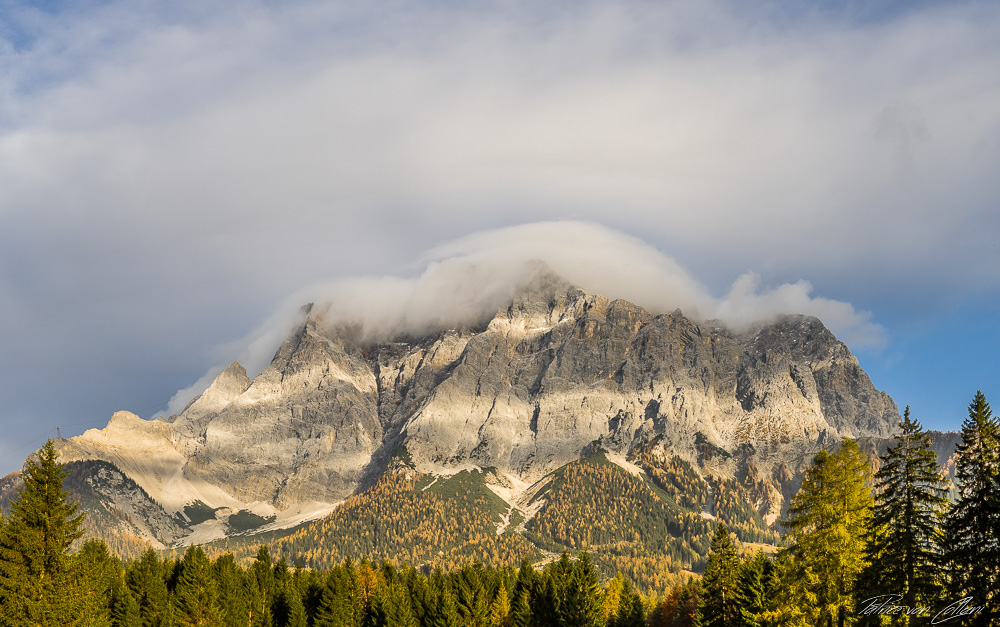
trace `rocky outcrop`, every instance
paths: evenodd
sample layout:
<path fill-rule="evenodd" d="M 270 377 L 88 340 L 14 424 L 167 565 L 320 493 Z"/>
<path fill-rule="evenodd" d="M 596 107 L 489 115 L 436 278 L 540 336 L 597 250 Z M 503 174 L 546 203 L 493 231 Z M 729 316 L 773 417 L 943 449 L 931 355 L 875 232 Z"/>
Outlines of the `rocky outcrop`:
<path fill-rule="evenodd" d="M 677 311 L 657 316 L 627 301 L 591 294 L 546 276 L 530 285 L 491 318 L 464 328 L 377 341 L 331 320 L 317 307 L 279 349 L 270 365 L 251 381 L 240 364 L 232 363 L 200 397 L 171 420 L 146 421 L 126 412 L 116 413 L 107 427 L 58 443 L 65 459 L 102 459 L 113 463 L 170 512 L 182 512 L 184 505 L 198 500 L 214 508 L 252 507 L 281 518 L 307 510 L 323 511 L 375 480 L 403 445 L 420 471 L 446 474 L 471 465 L 492 468 L 518 485 L 529 485 L 596 446 L 626 459 L 637 446 L 657 439 L 704 472 L 730 476 L 751 466 L 761 478 L 800 472 L 816 450 L 846 437 L 886 438 L 899 420 L 896 406 L 884 392 L 877 391 L 850 351 L 815 318 L 790 315 L 740 334 L 713 323 L 697 323 Z"/>

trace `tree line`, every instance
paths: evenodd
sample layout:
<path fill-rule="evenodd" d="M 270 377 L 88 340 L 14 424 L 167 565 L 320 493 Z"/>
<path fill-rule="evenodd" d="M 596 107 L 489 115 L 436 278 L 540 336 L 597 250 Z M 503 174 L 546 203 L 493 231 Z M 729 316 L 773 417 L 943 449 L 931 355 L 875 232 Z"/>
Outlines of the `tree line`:
<path fill-rule="evenodd" d="M 518 569 L 476 563 L 447 569 L 348 560 L 325 569 L 291 568 L 284 558 L 274 561 L 265 545 L 246 566 L 227 553 L 211 559 L 200 546 L 188 547 L 183 557 L 162 556 L 152 550 L 125 564 L 99 540 L 89 540 L 74 554 L 68 547 L 81 536 L 83 518 L 63 487 L 65 472 L 50 441 L 25 468 L 24 487 L 0 523 L 0 625 L 158 626 L 212 625 L 262 627 L 349 625 L 353 627 L 438 626 L 738 627 L 901 624 L 1000 625 L 1000 571 L 1000 425 L 980 392 L 970 405 L 956 452 L 955 499 L 950 501 L 927 433 L 906 407 L 899 432 L 873 476 L 870 461 L 853 440 L 845 440 L 835 452 L 820 451 L 812 461 L 783 521 L 784 545 L 775 555 L 744 551 L 724 522 L 716 525 L 703 577 L 678 583 L 656 596 L 642 596 L 620 572 L 604 583 L 586 551 L 573 560 L 566 553 L 540 568 L 525 560 Z"/>

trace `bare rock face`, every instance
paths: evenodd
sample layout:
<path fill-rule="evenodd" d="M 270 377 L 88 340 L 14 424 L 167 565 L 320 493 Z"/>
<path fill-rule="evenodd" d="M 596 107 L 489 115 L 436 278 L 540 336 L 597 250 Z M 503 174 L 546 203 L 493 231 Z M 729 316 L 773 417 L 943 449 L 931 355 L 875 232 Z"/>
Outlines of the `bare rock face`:
<path fill-rule="evenodd" d="M 740 334 L 713 323 L 697 324 L 678 311 L 656 316 L 627 301 L 590 294 L 549 276 L 527 286 L 509 305 L 476 326 L 433 333 L 423 337 L 372 341 L 355 329 L 336 324 L 315 308 L 279 349 L 269 367 L 251 381 L 240 364 L 232 363 L 200 397 L 170 421 L 146 421 L 126 412 L 116 413 L 107 427 L 58 443 L 64 459 L 102 459 L 113 463 L 171 513 L 195 501 L 228 511 L 244 507 L 292 521 L 329 508 L 376 479 L 403 445 L 419 470 L 446 474 L 468 466 L 491 467 L 518 486 L 531 483 L 597 446 L 625 459 L 638 446 L 657 440 L 704 472 L 731 476 L 749 464 L 763 477 L 798 472 L 818 449 L 846 437 L 887 438 L 898 422 L 898 410 L 886 393 L 877 391 L 852 354 L 816 318 L 789 316 Z"/>

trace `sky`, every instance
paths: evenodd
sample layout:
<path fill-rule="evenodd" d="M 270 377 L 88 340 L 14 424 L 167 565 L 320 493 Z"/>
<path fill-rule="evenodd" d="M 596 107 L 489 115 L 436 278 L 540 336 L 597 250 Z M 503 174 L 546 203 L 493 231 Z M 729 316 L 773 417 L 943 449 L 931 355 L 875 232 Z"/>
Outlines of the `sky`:
<path fill-rule="evenodd" d="M 382 328 L 443 325 L 496 304 L 524 262 L 541 258 L 591 289 L 661 310 L 693 310 L 741 325 L 782 312 L 816 314 L 852 349 L 874 382 L 931 429 L 958 429 L 976 389 L 1000 399 L 1000 176 L 1000 4 L 989 2 L 570 2 L 118 2 L 0 2 L 0 472 L 12 471 L 47 438 L 104 426 L 114 410 L 127 409 L 147 418 L 172 410 L 233 358 L 263 368 L 298 306 L 320 296 Z"/>

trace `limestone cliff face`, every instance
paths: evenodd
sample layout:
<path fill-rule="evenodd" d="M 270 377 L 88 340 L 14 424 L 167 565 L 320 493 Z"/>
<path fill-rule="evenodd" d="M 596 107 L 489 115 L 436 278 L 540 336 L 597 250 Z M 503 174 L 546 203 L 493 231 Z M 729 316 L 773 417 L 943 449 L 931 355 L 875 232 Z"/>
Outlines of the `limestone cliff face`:
<path fill-rule="evenodd" d="M 885 393 L 877 391 L 850 351 L 815 318 L 792 316 L 740 333 L 709 323 L 697 324 L 678 311 L 656 316 L 633 304 L 588 293 L 551 278 L 531 285 L 507 306 L 477 326 L 388 341 L 372 341 L 355 329 L 334 324 L 317 308 L 283 344 L 268 367 L 251 381 L 235 362 L 180 415 L 165 421 L 147 421 L 120 411 L 105 428 L 59 443 L 64 458 L 110 460 L 172 513 L 195 501 L 228 511 L 244 508 L 290 520 L 325 510 L 377 478 L 402 445 L 421 470 L 442 473 L 473 465 L 495 468 L 519 485 L 530 484 L 596 446 L 627 458 L 635 447 L 655 440 L 708 473 L 730 475 L 750 463 L 762 477 L 802 469 L 817 449 L 846 437 L 886 438 L 899 420 L 896 406 Z"/>

